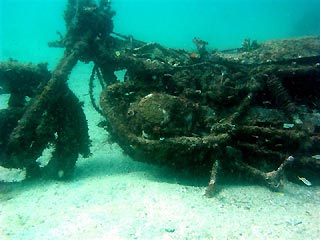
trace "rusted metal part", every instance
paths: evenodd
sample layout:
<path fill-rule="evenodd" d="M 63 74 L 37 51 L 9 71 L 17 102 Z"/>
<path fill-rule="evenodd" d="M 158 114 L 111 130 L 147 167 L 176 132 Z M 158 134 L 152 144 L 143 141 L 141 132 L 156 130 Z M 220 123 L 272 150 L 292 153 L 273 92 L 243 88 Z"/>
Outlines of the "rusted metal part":
<path fill-rule="evenodd" d="M 53 143 L 55 147 L 50 161 L 43 171 L 54 177 L 61 178 L 70 177 L 79 153 L 87 157 L 90 153 L 89 147 L 90 143 L 87 122 L 79 101 L 66 85 L 67 78 L 78 61 L 93 61 L 99 54 L 99 47 L 113 30 L 113 23 L 111 19 L 114 14 L 111 10 L 109 2 L 101 0 L 98 6 L 95 1 L 87 0 L 69 0 L 65 14 L 65 19 L 67 32 L 64 37 L 60 34 L 59 46 L 63 44 L 66 49 L 63 56 L 57 66 L 49 77 L 37 76 L 42 73 L 34 69 L 22 68 L 24 72 L 15 71 L 7 85 L 5 83 L 3 88 L 8 89 L 12 96 L 22 96 L 14 101 L 21 103 L 20 109 L 14 108 L 8 108 L 1 116 L 2 124 L 11 128 L 3 134 L 7 139 L 2 142 L 4 148 L 1 153 L 3 155 L 1 164 L 8 167 L 21 168 L 26 168 L 28 175 L 39 175 L 39 165 L 36 161 L 48 143 Z M 16 93 L 20 86 L 34 85 L 34 80 L 38 90 L 31 95 L 27 90 L 33 89 L 26 87 L 22 88 L 21 92 Z M 27 103 L 23 102 L 26 95 L 32 99 Z M 8 104 L 13 107 L 13 100 Z M 30 75 L 36 76 L 36 78 L 28 77 Z M 9 117 L 15 113 L 13 119 Z M 20 84 L 14 84 L 17 80 Z M 7 68 L 6 72 L 12 70 Z"/>
<path fill-rule="evenodd" d="M 314 142 L 319 133 L 319 122 L 314 120 L 312 124 L 308 119 L 312 119 L 310 112 L 318 113 L 320 103 L 318 95 L 319 91 L 320 68 L 316 56 L 319 37 L 302 38 L 262 43 L 248 55 L 243 52 L 234 54 L 232 59 L 230 54 L 215 52 L 200 61 L 189 56 L 188 52 L 160 47 L 156 44 L 147 44 L 135 50 L 124 48 L 109 61 L 116 67 L 127 68 L 126 82 L 113 84 L 105 89 L 101 96 L 101 106 L 108 122 L 108 130 L 115 141 L 135 160 L 190 169 L 199 167 L 203 171 L 211 170 L 211 178 L 206 195 L 211 195 L 216 185 L 217 163 L 225 171 L 243 172 L 251 178 L 257 179 L 272 189 L 280 188 L 284 168 L 293 169 L 287 163 L 288 155 L 295 155 L 295 165 L 302 164 L 305 154 L 319 151 Z M 303 50 L 303 61 L 299 61 L 300 57 L 289 52 L 285 55 L 272 55 L 272 62 L 258 54 L 277 52 L 277 48 L 284 47 L 291 44 Z M 314 48 L 303 49 L 312 43 Z M 250 63 L 255 57 L 261 60 Z M 244 58 L 252 60 L 244 62 Z M 300 91 L 301 87 L 307 91 Z"/>
<path fill-rule="evenodd" d="M 74 166 L 79 154 L 86 156 L 90 153 L 89 148 L 90 144 L 86 119 L 81 105 L 75 95 L 70 91 L 65 83 L 65 79 L 56 77 L 42 67 L 29 64 L 27 65 L 14 62 L 0 63 L 1 86 L 6 86 L 7 92 L 11 95 L 8 108 L 1 110 L 0 120 L 1 130 L 1 149 L 0 153 L 1 157 L 0 165 L 10 168 L 26 168 L 28 176 L 35 176 L 41 174 L 48 174 L 52 177 L 61 178 L 66 178 L 71 176 Z M 49 143 L 55 146 L 51 159 L 46 167 L 40 169 L 37 159 L 47 147 Z M 11 99 L 15 99 L 14 103 Z M 62 71 L 67 69 L 62 68 Z"/>

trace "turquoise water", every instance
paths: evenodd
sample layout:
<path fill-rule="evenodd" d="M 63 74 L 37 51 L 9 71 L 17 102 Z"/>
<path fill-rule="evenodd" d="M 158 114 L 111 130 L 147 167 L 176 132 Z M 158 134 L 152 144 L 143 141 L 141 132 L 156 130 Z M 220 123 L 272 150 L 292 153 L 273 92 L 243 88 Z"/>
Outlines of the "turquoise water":
<path fill-rule="evenodd" d="M 320 16 L 318 12 L 320 9 L 320 1 L 312 0 L 213 0 L 157 0 L 146 1 L 140 0 L 136 1 L 120 0 L 114 2 L 114 7 L 118 11 L 115 21 L 115 30 L 133 35 L 139 38 L 151 41 L 155 41 L 172 47 L 187 48 L 192 48 L 192 40 L 195 35 L 209 42 L 211 47 L 216 48 L 230 48 L 239 46 L 244 38 L 248 37 L 261 41 L 269 39 L 282 38 L 303 35 L 316 34 L 320 34 Z"/>
<path fill-rule="evenodd" d="M 102 118 L 93 109 L 89 101 L 88 90 L 88 79 L 91 73 L 92 65 L 78 64 L 74 69 L 68 81 L 69 86 L 84 103 L 84 108 L 89 124 L 90 136 L 93 142 L 92 150 L 93 156 L 88 159 L 78 159 L 74 178 L 70 181 L 27 181 L 11 185 L 0 185 L 0 239 L 171 239 L 318 239 L 320 222 L 319 213 L 320 190 L 318 186 L 311 188 L 288 182 L 283 192 L 275 193 L 264 187 L 239 183 L 221 183 L 221 190 L 216 198 L 209 199 L 202 197 L 205 187 L 200 184 L 184 184 L 184 178 L 175 172 L 155 166 L 133 161 L 124 155 L 117 145 L 108 144 L 106 133 L 96 126 Z M 195 36 L 209 42 L 209 48 L 223 49 L 240 47 L 243 39 L 248 37 L 260 41 L 298 36 L 320 34 L 320 0 L 156 0 L 113 0 L 112 6 L 116 13 L 114 20 L 114 31 L 126 35 L 132 35 L 139 40 L 157 42 L 165 46 L 195 50 L 192 40 Z M 0 62 L 12 58 L 24 62 L 48 62 L 51 71 L 63 55 L 63 49 L 48 48 L 47 42 L 59 39 L 55 31 L 65 32 L 63 13 L 68 0 L 0 0 Z"/>
<path fill-rule="evenodd" d="M 239 47 L 243 39 L 248 37 L 260 41 L 304 35 L 320 34 L 320 13 L 320 1 L 314 0 L 189 0 L 113 0 L 112 5 L 117 14 L 114 18 L 115 31 L 124 34 L 132 34 L 135 38 L 147 41 L 158 42 L 169 47 L 193 49 L 192 39 L 196 36 L 209 42 L 209 47 L 221 49 Z M 57 51 L 47 48 L 47 42 L 58 38 L 56 31 L 65 32 L 63 13 L 67 1 L 57 0 L 0 0 L 0 59 L 4 60 L 10 57 L 14 58 L 19 56 L 21 61 L 48 61 L 54 65 Z"/>

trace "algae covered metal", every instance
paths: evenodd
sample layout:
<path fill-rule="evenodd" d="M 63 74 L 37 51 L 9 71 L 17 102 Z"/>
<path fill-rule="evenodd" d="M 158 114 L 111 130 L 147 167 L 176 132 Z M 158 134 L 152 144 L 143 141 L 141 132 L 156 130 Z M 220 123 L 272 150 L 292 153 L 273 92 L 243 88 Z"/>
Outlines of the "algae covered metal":
<path fill-rule="evenodd" d="M 89 147 L 90 143 L 87 122 L 81 104 L 75 95 L 67 86 L 64 82 L 53 87 L 49 85 L 55 77 L 47 69 L 45 64 L 36 65 L 19 63 L 14 61 L 0 63 L 0 85 L 5 93 L 10 94 L 7 108 L 0 110 L 0 165 L 9 168 L 15 168 L 26 169 L 28 177 L 37 177 L 40 175 L 48 175 L 55 178 L 69 178 L 72 174 L 79 154 L 85 156 L 89 156 L 90 152 Z M 45 167 L 41 168 L 40 164 L 37 160 L 50 145 L 52 148 L 51 158 Z"/>
<path fill-rule="evenodd" d="M 186 168 L 209 173 L 211 168 L 213 180 L 219 165 L 225 171 L 242 172 L 250 177 L 257 178 L 272 188 L 278 188 L 284 167 L 295 157 L 294 165 L 288 167 L 300 172 L 298 165 L 319 171 L 319 162 L 310 157 L 319 151 L 319 112 L 320 70 L 318 53 L 320 44 L 319 37 L 304 37 L 302 38 L 274 41 L 259 44 L 256 49 L 248 52 L 242 49 L 234 53 L 217 52 L 204 52 L 195 59 L 193 53 L 162 47 L 156 44 L 147 44 L 134 49 L 127 49 L 117 56 L 117 62 L 122 63 L 132 59 L 132 63 L 126 65 L 127 73 L 125 82 L 113 84 L 103 90 L 101 97 L 101 106 L 108 122 L 108 129 L 113 138 L 131 156 L 137 160 L 172 166 L 179 169 Z M 295 46 L 299 46 L 296 53 Z"/>

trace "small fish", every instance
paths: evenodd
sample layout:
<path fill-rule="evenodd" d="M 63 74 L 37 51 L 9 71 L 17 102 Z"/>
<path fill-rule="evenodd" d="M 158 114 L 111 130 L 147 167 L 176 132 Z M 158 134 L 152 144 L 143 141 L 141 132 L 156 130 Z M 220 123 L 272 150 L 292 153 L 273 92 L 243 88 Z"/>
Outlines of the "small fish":
<path fill-rule="evenodd" d="M 298 175 L 298 179 L 304 183 L 305 185 L 309 186 L 313 185 L 312 184 L 310 181 L 303 177 L 299 177 Z"/>
<path fill-rule="evenodd" d="M 286 160 L 289 162 L 292 162 L 296 159 L 292 156 L 289 156 Z"/>
<path fill-rule="evenodd" d="M 320 155 L 313 155 L 312 158 L 319 160 L 320 160 Z"/>

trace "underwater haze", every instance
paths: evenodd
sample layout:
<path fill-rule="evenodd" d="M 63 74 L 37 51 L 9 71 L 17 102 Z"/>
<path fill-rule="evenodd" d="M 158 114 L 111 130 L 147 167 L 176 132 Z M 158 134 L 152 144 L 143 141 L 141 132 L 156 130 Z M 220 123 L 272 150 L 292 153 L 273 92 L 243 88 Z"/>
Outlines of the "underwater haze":
<path fill-rule="evenodd" d="M 68 99 L 76 99 L 77 110 L 83 109 L 83 123 L 87 121 L 91 155 L 87 158 L 79 156 L 71 179 L 64 181 L 44 178 L 26 179 L 25 171 L 15 172 L 0 166 L 0 240 L 101 240 L 125 240 L 129 239 L 148 240 L 210 240 L 267 239 L 271 240 L 320 239 L 320 186 L 306 175 L 293 176 L 295 181 L 285 181 L 284 188 L 277 192 L 254 182 L 242 180 L 245 174 L 224 179 L 224 172 L 218 176 L 218 192 L 212 199 L 204 196 L 209 181 L 209 176 L 192 176 L 187 172 L 137 161 L 129 157 L 117 143 L 110 142 L 110 132 L 104 131 L 106 119 L 91 105 L 101 99 L 101 108 L 105 104 L 106 94 L 101 94 L 103 86 L 99 85 L 99 64 L 79 62 L 71 68 L 67 83 L 71 91 L 66 93 L 61 83 L 71 61 L 69 57 L 68 64 L 56 65 L 62 60 L 66 61 L 63 48 L 48 48 L 48 42 L 59 40 L 59 32 L 64 36 L 66 32 L 63 14 L 69 0 L 0 0 L 0 64 L 10 76 L 12 66 L 30 62 L 34 65 L 47 61 L 50 72 L 57 70 L 48 84 L 36 91 L 34 99 L 27 97 L 17 99 L 25 105 L 9 109 L 10 97 L 0 85 L 0 118 L 11 117 L 4 124 L 0 121 L 1 130 L 6 130 L 17 113 L 26 116 L 37 116 L 29 121 L 16 120 L 23 123 L 35 121 L 37 128 L 28 128 L 45 136 L 49 128 L 52 142 L 37 160 L 37 165 L 48 163 L 52 158 L 53 146 L 68 135 L 68 141 L 62 141 L 65 149 L 72 149 L 79 135 L 69 134 L 69 129 L 78 129 L 82 111 L 73 116 L 74 110 Z M 116 14 L 114 18 L 114 32 L 147 42 L 157 42 L 164 46 L 189 50 L 191 54 L 183 54 L 191 65 L 179 65 L 169 57 L 165 61 L 176 73 L 157 78 L 157 67 L 150 73 L 130 75 L 130 66 L 128 61 L 128 77 L 136 80 L 132 91 L 119 81 L 119 92 L 115 86 L 114 103 L 110 107 L 117 109 L 119 104 L 125 110 L 124 114 L 112 111 L 115 117 L 121 119 L 121 115 L 132 118 L 139 106 L 150 106 L 145 108 L 157 118 L 164 115 L 160 125 L 172 121 L 164 107 L 167 101 L 172 116 L 179 116 L 173 123 L 172 129 L 181 118 L 183 122 L 181 129 L 202 144 L 183 138 L 184 146 L 196 149 L 190 158 L 196 157 L 212 159 L 211 154 L 219 148 L 210 139 L 218 131 L 217 140 L 226 130 L 229 139 L 234 132 L 233 119 L 249 122 L 248 127 L 266 117 L 266 121 L 261 121 L 262 137 L 236 129 L 249 147 L 257 141 L 257 148 L 278 143 L 277 134 L 271 142 L 268 135 L 280 132 L 284 142 L 296 149 L 296 141 L 305 145 L 310 143 L 304 135 L 292 135 L 290 131 L 294 124 L 285 120 L 285 111 L 292 106 L 286 99 L 286 92 L 275 72 L 294 75 L 291 88 L 301 95 L 302 103 L 306 102 L 313 107 L 300 105 L 300 95 L 292 103 L 297 102 L 302 121 L 312 115 L 304 126 L 319 135 L 312 135 L 317 146 L 319 139 L 320 118 L 319 105 L 319 54 L 300 59 L 300 55 L 287 65 L 279 62 L 285 71 L 272 71 L 279 64 L 241 64 L 234 57 L 235 62 L 198 62 L 202 56 L 194 53 L 198 50 L 192 40 L 197 37 L 209 43 L 208 50 L 240 48 L 245 37 L 260 42 L 268 40 L 310 35 L 320 35 L 320 0 L 112 0 L 112 7 Z M 226 160 L 241 158 L 241 152 L 231 146 L 226 146 L 217 156 L 228 155 Z M 140 57 L 135 48 L 127 55 L 115 48 L 110 52 L 117 56 L 134 56 L 132 63 Z M 180 89 L 187 89 L 179 97 L 171 95 L 169 78 Z M 270 67 L 271 77 L 264 81 L 265 74 L 259 76 L 261 66 Z M 27 79 L 17 75 L 13 85 L 21 92 L 20 83 L 25 83 Z M 190 129 L 193 116 L 200 123 L 195 135 Z M 148 67 L 151 59 L 158 61 L 154 54 L 147 54 L 143 62 Z M 0 163 L 2 163 L 3 139 L 12 139 L 0 135 Z M 108 61 L 102 64 L 107 77 L 103 80 L 109 83 Z M 269 101 L 272 97 L 279 98 L 279 111 Z M 61 136 L 57 134 L 58 130 L 50 126 L 53 122 L 59 124 L 59 129 L 64 124 Z M 156 141 L 141 129 L 144 142 Z M 299 129 L 302 122 L 297 114 L 291 118 Z M 265 126 L 275 121 L 280 126 L 271 131 Z M 159 145 L 172 143 L 159 134 Z M 148 102 L 158 95 L 162 96 L 158 105 Z M 298 157 L 292 155 L 282 161 L 288 164 Z M 159 82 L 159 92 L 153 93 L 153 82 Z M 20 143 L 31 149 L 36 144 L 19 141 L 17 147 Z M 311 159 L 320 161 L 320 152 L 315 152 Z M 288 43 L 290 54 L 300 52 Z M 213 109 L 208 103 L 215 100 L 218 107 Z M 63 177 L 65 171 L 57 171 L 57 178 Z M 274 163 L 273 151 L 270 151 L 270 162 Z M 191 151 L 187 150 L 187 154 L 182 154 L 183 162 Z M 186 149 L 181 147 L 177 151 L 176 156 Z M 59 100 L 53 101 L 47 98 L 52 95 Z M 281 144 L 276 144 L 274 148 L 284 149 Z M 304 60 L 312 62 L 301 67 Z M 273 170 L 270 177 L 278 179 Z M 210 138 L 200 138 L 210 132 Z M 191 80 L 194 87 L 186 88 Z M 154 151 L 156 156 L 165 156 L 159 152 Z M 218 83 L 203 87 L 208 82 Z M 308 78 L 314 71 L 317 76 Z M 251 65 L 253 70 L 245 72 Z M 316 43 L 320 45 L 319 36 Z"/>
<path fill-rule="evenodd" d="M 130 35 L 137 39 L 159 43 L 169 47 L 183 48 L 190 50 L 195 49 L 192 40 L 195 36 L 209 42 L 209 48 L 225 49 L 239 47 L 245 37 L 260 41 L 306 35 L 320 35 L 320 0 L 314 0 L 112 0 L 112 6 L 116 13 L 114 20 L 114 32 Z M 57 0 L 0 0 L 0 55 L 2 61 L 10 57 L 13 58 L 23 52 L 24 57 L 21 61 L 40 59 L 46 61 L 51 58 L 55 62 L 54 50 L 49 50 L 44 53 L 43 49 L 47 49 L 47 42 L 59 38 L 55 31 L 65 32 L 63 14 L 67 1 Z"/>
<path fill-rule="evenodd" d="M 259 41 L 305 35 L 309 35 L 320 34 L 320 1 L 314 0 L 157 0 L 139 0 L 135 1 L 125 0 L 114 1 L 114 7 L 117 12 L 115 20 L 115 31 L 130 34 L 142 40 L 159 42 L 168 46 L 188 49 L 192 48 L 192 39 L 196 36 L 209 42 L 211 47 L 221 49 L 239 47 L 243 39 L 248 37 Z"/>

